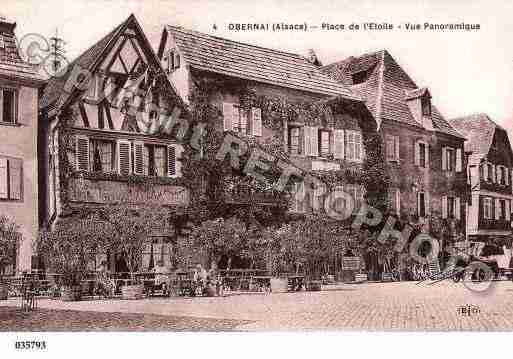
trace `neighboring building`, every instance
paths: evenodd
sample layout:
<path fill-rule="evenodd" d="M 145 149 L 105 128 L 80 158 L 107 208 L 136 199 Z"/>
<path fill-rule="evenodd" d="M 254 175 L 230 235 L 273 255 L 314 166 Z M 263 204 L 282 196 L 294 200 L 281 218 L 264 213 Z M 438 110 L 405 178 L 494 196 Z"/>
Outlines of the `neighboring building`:
<path fill-rule="evenodd" d="M 375 131 L 375 122 L 360 98 L 344 84 L 339 83 L 322 74 L 316 64 L 299 55 L 237 42 L 174 26 L 165 26 L 161 40 L 158 55 L 167 71 L 169 78 L 184 101 L 188 102 L 203 82 L 215 83 L 217 87 L 213 93 L 209 93 L 210 101 L 222 114 L 217 124 L 218 131 L 231 132 L 259 143 L 274 141 L 280 143 L 289 160 L 304 171 L 313 172 L 334 171 L 348 166 L 360 171 L 365 154 L 363 139 L 365 132 Z M 318 117 L 311 119 L 305 118 L 300 111 L 290 111 L 280 116 L 273 116 L 271 106 L 265 106 L 273 101 L 299 107 L 303 105 L 318 104 L 325 109 Z M 343 188 L 359 201 L 363 198 L 363 186 L 347 182 Z M 296 212 L 304 212 L 312 202 L 298 201 L 291 209 Z M 237 204 L 245 200 L 228 196 L 228 201 Z M 246 91 L 250 92 L 253 98 L 248 101 Z M 234 193 L 238 191 L 235 185 Z"/>
<path fill-rule="evenodd" d="M 9 272 L 31 270 L 32 246 L 33 241 L 38 234 L 38 171 L 37 148 L 38 112 L 38 90 L 45 82 L 38 74 L 36 69 L 22 60 L 16 41 L 14 31 L 17 24 L 0 17 L 0 215 L 8 215 L 20 228 L 22 239 L 16 255 L 16 262 L 9 270 Z"/>
<path fill-rule="evenodd" d="M 471 152 L 468 163 L 469 183 L 471 190 L 471 197 L 469 201 L 467 226 L 469 240 L 483 242 L 498 238 L 507 240 L 510 244 L 511 238 L 511 216 L 512 184 L 513 154 L 506 130 L 494 122 L 485 114 L 475 114 L 468 116 L 454 119 L 449 122 L 469 139 L 465 145 L 466 152 Z"/>
<path fill-rule="evenodd" d="M 188 115 L 182 101 L 176 94 L 140 26 L 132 14 L 128 19 L 83 53 L 66 68 L 62 76 L 51 78 L 40 101 L 42 142 L 40 153 L 41 162 L 50 164 L 44 169 L 45 179 L 42 183 L 43 222 L 53 225 L 61 217 L 83 207 L 107 206 L 113 203 L 148 204 L 163 205 L 175 210 L 187 206 L 189 199 L 189 190 L 180 184 L 182 145 L 162 132 L 155 132 L 155 128 L 163 128 L 170 119 Z M 154 254 L 164 259 L 167 265 L 170 256 L 162 254 L 176 241 L 178 229 L 171 233 L 156 233 L 150 241 L 158 244 Z M 149 252 L 143 260 L 143 268 L 149 264 Z M 113 270 L 117 266 L 112 255 L 110 261 Z M 148 185 L 136 185 L 147 181 Z"/>
<path fill-rule="evenodd" d="M 432 96 L 427 88 L 419 88 L 415 83 L 386 50 L 354 57 L 322 67 L 322 72 L 350 88 L 355 93 L 364 98 L 376 121 L 385 146 L 386 159 L 392 180 L 389 197 L 391 205 L 397 213 L 412 223 L 431 223 L 426 219 L 432 215 L 444 219 L 455 219 L 454 223 L 459 232 L 464 233 L 465 223 L 466 181 L 464 146 L 465 138 L 448 123 L 432 102 Z"/>

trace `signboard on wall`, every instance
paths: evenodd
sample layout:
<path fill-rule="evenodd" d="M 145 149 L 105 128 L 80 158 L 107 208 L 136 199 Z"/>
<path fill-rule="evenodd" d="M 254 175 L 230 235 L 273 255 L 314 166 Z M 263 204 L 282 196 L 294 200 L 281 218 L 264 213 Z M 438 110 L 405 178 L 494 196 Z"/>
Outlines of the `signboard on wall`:
<path fill-rule="evenodd" d="M 188 189 L 180 186 L 155 184 L 151 186 L 145 186 L 131 185 L 125 182 L 101 180 L 92 180 L 80 178 L 75 178 L 70 181 L 70 201 L 88 203 L 97 203 L 106 204 L 119 202 L 136 204 L 163 205 L 169 205 L 184 206 L 188 204 L 189 200 L 189 193 Z"/>
<path fill-rule="evenodd" d="M 342 257 L 342 269 L 347 270 L 359 270 L 360 268 L 360 258 L 358 257 L 353 256 L 349 257 L 350 256 L 344 256 L 346 257 Z"/>

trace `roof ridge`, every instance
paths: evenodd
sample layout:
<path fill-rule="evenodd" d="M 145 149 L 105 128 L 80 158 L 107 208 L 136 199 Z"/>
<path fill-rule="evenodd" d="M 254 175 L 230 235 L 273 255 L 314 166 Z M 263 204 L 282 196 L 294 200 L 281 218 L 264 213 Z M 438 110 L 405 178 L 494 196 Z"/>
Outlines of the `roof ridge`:
<path fill-rule="evenodd" d="M 499 124 L 494 120 L 485 112 L 475 112 L 467 115 L 455 117 L 450 119 L 451 121 L 470 120 L 472 117 L 477 118 L 481 117 L 482 118 L 484 117 L 488 121 L 498 128 L 506 131 L 506 130 L 503 126 Z"/>
<path fill-rule="evenodd" d="M 308 62 L 305 56 L 292 52 L 285 51 L 253 44 L 242 42 L 219 36 L 209 34 L 196 30 L 190 29 L 180 26 L 167 24 L 166 27 L 167 27 L 180 31 L 197 34 L 201 36 L 204 36 L 230 42 L 235 43 L 240 45 L 249 46 L 260 49 L 277 53 L 281 53 L 287 55 L 291 55 L 304 60 L 304 61 Z M 323 67 L 318 67 L 321 68 Z"/>

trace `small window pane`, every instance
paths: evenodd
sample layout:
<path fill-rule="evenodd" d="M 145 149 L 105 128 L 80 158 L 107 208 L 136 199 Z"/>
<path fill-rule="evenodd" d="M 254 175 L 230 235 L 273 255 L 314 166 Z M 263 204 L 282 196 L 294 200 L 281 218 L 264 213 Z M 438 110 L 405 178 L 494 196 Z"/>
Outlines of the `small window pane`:
<path fill-rule="evenodd" d="M 15 123 L 15 95 L 14 91 L 10 90 L 5 90 L 4 88 L 3 93 L 3 114 L 2 121 L 4 122 L 11 123 Z"/>

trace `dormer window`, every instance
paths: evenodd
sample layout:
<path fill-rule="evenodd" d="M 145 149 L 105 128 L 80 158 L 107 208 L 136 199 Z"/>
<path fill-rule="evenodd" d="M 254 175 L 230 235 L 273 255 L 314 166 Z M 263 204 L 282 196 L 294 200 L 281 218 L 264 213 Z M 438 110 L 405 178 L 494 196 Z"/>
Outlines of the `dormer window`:
<path fill-rule="evenodd" d="M 425 116 L 431 116 L 431 102 L 429 97 L 428 96 L 424 96 L 421 100 L 422 115 Z"/>
<path fill-rule="evenodd" d="M 353 85 L 360 84 L 366 81 L 368 72 L 366 71 L 360 71 L 352 74 L 352 79 Z"/>

